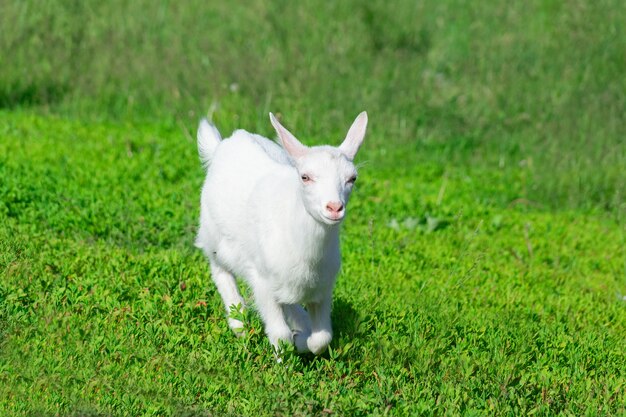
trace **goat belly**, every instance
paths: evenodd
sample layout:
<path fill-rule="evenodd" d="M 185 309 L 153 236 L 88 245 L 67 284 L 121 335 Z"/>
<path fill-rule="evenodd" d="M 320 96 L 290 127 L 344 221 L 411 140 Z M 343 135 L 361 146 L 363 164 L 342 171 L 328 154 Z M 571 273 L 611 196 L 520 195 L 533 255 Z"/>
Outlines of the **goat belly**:
<path fill-rule="evenodd" d="M 317 287 L 309 287 L 300 283 L 289 282 L 290 285 L 283 284 L 277 287 L 274 287 L 273 291 L 276 301 L 282 304 L 295 304 L 313 302 L 318 302 L 321 297 L 321 293 Z"/>

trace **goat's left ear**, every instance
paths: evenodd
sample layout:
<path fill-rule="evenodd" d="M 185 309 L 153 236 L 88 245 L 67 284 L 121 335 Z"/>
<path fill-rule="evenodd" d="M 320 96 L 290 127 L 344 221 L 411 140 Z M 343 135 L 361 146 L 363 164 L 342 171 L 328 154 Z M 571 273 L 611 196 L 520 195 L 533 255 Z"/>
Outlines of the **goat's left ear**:
<path fill-rule="evenodd" d="M 348 159 L 353 160 L 363 141 L 366 131 L 368 120 L 367 112 L 363 111 L 357 117 L 351 126 L 344 141 L 339 147 L 339 149 Z"/>

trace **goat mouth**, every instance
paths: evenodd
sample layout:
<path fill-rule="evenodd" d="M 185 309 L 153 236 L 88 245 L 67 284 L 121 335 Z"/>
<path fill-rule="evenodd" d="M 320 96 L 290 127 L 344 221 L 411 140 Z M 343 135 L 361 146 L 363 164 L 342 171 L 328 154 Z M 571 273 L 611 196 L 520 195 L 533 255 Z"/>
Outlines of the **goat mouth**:
<path fill-rule="evenodd" d="M 322 219 L 323 217 L 324 221 L 330 224 L 336 224 L 342 221 L 344 217 L 344 215 L 341 215 L 337 217 L 332 217 L 325 214 L 322 214 Z"/>

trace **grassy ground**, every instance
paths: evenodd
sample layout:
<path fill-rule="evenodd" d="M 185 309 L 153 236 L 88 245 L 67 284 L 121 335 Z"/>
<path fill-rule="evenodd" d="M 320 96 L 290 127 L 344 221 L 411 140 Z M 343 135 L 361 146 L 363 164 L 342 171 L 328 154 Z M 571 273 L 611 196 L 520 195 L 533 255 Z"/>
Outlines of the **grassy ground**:
<path fill-rule="evenodd" d="M 398 2 L 393 10 L 382 2 L 252 2 L 225 6 L 208 2 L 36 2 L 27 0 L 0 5 L 0 46 L 3 52 L 0 70 L 0 415 L 532 415 L 626 415 L 626 227 L 626 157 L 625 7 L 623 2 L 535 1 L 520 3 Z M 239 126 L 271 136 L 267 110 L 282 112 L 285 123 L 307 143 L 338 143 L 353 117 L 364 108 L 370 112 L 371 130 L 357 162 L 364 162 L 343 230 L 344 263 L 332 309 L 336 336 L 329 352 L 317 359 L 288 352 L 282 365 L 275 362 L 256 314 L 247 315 L 247 337 L 235 339 L 228 329 L 204 259 L 192 246 L 203 174 L 195 150 L 195 123 L 208 109 L 224 134 Z"/>
<path fill-rule="evenodd" d="M 14 112 L 0 114 L 2 157 L 0 199 L 3 280 L 0 285 L 2 340 L 0 359 L 0 409 L 12 414 L 93 412 L 106 415 L 179 414 L 253 415 L 272 414 L 429 414 L 545 414 L 600 415 L 624 413 L 624 370 L 626 234 L 616 221 L 575 211 L 546 211 L 514 203 L 524 186 L 525 170 L 514 164 L 511 168 L 442 166 L 424 161 L 414 153 L 394 153 L 393 166 L 386 166 L 385 148 L 363 150 L 370 162 L 362 170 L 344 233 L 344 268 L 338 284 L 333 315 L 337 335 L 330 352 L 320 359 L 289 355 L 284 364 L 275 363 L 257 316 L 248 317 L 249 336 L 234 339 L 223 318 L 220 300 L 209 280 L 207 265 L 192 245 L 201 175 L 192 139 L 175 126 L 87 124 Z"/>

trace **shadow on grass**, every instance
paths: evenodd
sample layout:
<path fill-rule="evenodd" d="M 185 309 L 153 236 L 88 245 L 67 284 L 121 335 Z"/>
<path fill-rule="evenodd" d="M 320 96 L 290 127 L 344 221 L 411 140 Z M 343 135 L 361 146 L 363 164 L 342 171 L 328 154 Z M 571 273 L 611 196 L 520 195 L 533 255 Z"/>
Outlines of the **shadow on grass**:
<path fill-rule="evenodd" d="M 357 335 L 360 322 L 359 314 L 350 302 L 341 298 L 335 298 L 333 303 L 332 318 L 332 323 L 334 336 L 329 347 L 333 350 L 341 350 L 342 344 L 353 339 Z M 298 358 L 297 361 L 301 363 L 304 367 L 309 367 L 317 362 L 321 358 L 326 359 L 330 359 L 331 355 L 328 349 L 318 356 L 311 353 L 296 353 L 294 349 L 290 349 L 291 351 L 288 356 L 294 355 Z M 351 351 L 350 355 L 355 354 Z"/>
<path fill-rule="evenodd" d="M 359 315 L 357 311 L 350 302 L 339 297 L 334 300 L 333 307 L 332 316 L 333 330 L 336 338 L 339 337 L 343 337 L 351 339 L 358 333 Z"/>

